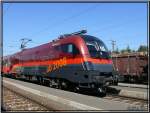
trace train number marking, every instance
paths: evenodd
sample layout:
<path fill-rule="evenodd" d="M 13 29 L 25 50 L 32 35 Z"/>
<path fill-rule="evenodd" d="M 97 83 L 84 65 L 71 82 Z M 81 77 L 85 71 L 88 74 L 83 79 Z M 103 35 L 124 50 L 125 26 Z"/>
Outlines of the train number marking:
<path fill-rule="evenodd" d="M 66 65 L 67 64 L 66 61 L 66 57 L 63 58 L 54 62 L 52 63 L 54 64 L 49 65 L 47 69 L 47 73 L 53 71 L 62 67 Z"/>

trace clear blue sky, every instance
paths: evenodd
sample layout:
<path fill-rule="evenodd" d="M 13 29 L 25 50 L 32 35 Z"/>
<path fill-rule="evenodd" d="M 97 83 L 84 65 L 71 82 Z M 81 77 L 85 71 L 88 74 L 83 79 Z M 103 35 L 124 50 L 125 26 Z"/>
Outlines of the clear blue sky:
<path fill-rule="evenodd" d="M 137 50 L 140 45 L 147 45 L 147 3 L 4 3 L 3 6 L 3 51 L 4 55 L 11 54 L 21 50 L 19 49 L 21 41 L 18 41 L 22 38 L 29 38 L 34 41 L 27 44 L 28 48 L 36 46 L 45 43 L 49 42 L 54 39 L 56 39 L 59 35 L 73 32 L 78 31 L 82 29 L 87 29 L 88 33 L 87 34 L 95 36 L 101 38 L 107 46 L 109 50 L 112 50 L 111 41 L 109 40 L 116 40 L 116 47 L 120 50 L 127 47 L 128 44 L 131 49 Z"/>

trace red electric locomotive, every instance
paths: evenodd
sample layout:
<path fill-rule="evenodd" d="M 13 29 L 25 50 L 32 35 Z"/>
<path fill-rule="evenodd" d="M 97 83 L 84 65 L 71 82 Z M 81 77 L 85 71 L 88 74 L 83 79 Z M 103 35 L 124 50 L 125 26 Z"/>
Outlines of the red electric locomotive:
<path fill-rule="evenodd" d="M 86 31 L 82 29 L 82 31 L 77 32 L 60 36 L 57 40 L 53 40 L 52 42 L 41 45 L 33 48 L 27 49 L 25 49 L 20 52 L 16 53 L 13 55 L 6 57 L 4 57 L 3 68 L 3 73 L 6 74 L 10 74 L 14 76 L 12 77 L 24 77 L 30 79 L 34 77 L 40 82 L 47 81 L 49 82 L 50 87 L 67 88 L 78 90 L 83 89 L 91 89 L 98 92 L 100 94 L 106 94 L 105 87 L 111 84 L 115 81 L 113 71 L 114 71 L 112 63 L 112 60 L 110 56 L 107 48 L 103 42 L 99 39 L 93 36 L 87 35 L 85 35 Z"/>

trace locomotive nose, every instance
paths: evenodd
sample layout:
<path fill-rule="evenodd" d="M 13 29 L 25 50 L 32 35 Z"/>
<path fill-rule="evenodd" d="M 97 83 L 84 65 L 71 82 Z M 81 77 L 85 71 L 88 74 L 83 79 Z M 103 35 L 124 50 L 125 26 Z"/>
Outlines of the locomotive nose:
<path fill-rule="evenodd" d="M 113 78 L 113 76 L 111 72 L 108 73 L 104 72 L 100 72 L 99 75 L 97 75 L 93 76 L 93 81 L 99 83 L 105 84 L 105 83 L 109 84 L 107 83 L 112 82 Z"/>
<path fill-rule="evenodd" d="M 103 75 L 104 73 L 104 76 L 106 72 L 106 76 L 107 74 L 108 76 L 107 72 L 108 73 L 113 71 L 113 67 L 112 64 L 93 64 L 93 70 L 101 72 L 100 74 Z"/>
<path fill-rule="evenodd" d="M 98 62 L 98 64 L 88 61 L 89 62 L 84 62 L 84 66 L 86 67 L 86 70 L 93 71 L 106 72 L 107 73 L 108 72 L 112 72 L 113 70 L 113 65 L 111 64 L 99 64 Z"/>
<path fill-rule="evenodd" d="M 104 84 L 102 85 L 107 86 L 113 83 L 113 78 L 114 80 L 113 73 L 113 68 L 112 64 L 93 64 L 93 71 L 97 71 L 98 72 L 96 76 L 95 74 L 92 78 L 93 78 L 93 82 L 95 82 L 97 84 Z"/>

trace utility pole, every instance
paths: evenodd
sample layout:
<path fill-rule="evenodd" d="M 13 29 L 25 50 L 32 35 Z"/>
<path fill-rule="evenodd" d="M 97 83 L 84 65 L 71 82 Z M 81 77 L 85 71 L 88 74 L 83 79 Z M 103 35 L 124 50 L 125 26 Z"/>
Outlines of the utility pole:
<path fill-rule="evenodd" d="M 112 52 L 114 52 L 115 44 L 116 46 L 116 41 L 112 40 L 110 40 L 112 45 Z"/>
<path fill-rule="evenodd" d="M 21 40 L 21 44 L 20 48 L 21 50 L 25 49 L 26 45 L 29 41 L 33 41 L 31 39 L 23 38 Z"/>

